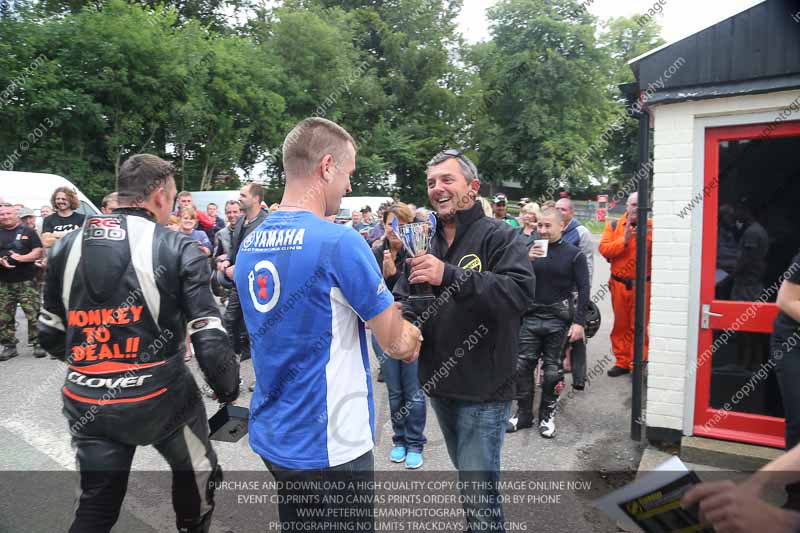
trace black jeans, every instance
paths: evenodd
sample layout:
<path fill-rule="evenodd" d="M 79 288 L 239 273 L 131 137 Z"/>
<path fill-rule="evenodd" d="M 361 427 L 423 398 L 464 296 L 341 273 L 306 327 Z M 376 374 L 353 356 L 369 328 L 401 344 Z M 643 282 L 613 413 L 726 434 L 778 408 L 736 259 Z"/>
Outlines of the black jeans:
<path fill-rule="evenodd" d="M 543 384 L 539 415 L 540 421 L 550 416 L 555 408 L 557 400 L 556 386 L 563 378 L 562 356 L 570 323 L 550 314 L 525 315 L 520 330 L 520 341 L 516 375 L 518 408 L 520 416 L 532 416 L 534 393 L 534 373 L 540 357 L 542 358 Z"/>
<path fill-rule="evenodd" d="M 374 532 L 374 462 L 373 451 L 369 452 L 347 463 L 330 468 L 307 470 L 296 470 L 283 468 L 262 457 L 262 459 L 279 485 L 277 490 L 280 500 L 278 506 L 281 528 L 290 531 L 319 531 L 342 532 L 359 531 Z"/>

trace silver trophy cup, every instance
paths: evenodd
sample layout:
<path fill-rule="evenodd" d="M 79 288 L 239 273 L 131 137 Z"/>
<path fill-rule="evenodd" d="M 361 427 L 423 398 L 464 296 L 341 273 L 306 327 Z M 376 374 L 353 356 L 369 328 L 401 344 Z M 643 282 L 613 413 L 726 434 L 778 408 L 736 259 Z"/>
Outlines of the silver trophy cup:
<path fill-rule="evenodd" d="M 418 257 L 427 254 L 431 244 L 436 228 L 437 223 L 435 215 L 431 213 L 426 222 L 416 222 L 407 224 L 399 225 L 396 217 L 392 222 L 392 229 L 402 242 L 405 249 L 411 257 Z M 427 283 L 420 283 L 416 284 L 410 284 L 410 293 L 409 300 L 431 300 L 435 298 L 432 287 Z"/>

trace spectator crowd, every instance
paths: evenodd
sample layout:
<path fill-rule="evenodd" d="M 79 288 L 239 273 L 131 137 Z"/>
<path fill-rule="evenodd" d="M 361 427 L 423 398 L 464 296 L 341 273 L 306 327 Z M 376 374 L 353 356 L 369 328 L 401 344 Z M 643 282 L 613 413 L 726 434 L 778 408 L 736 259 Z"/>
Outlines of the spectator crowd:
<path fill-rule="evenodd" d="M 214 380 L 200 332 L 209 328 L 223 331 L 237 362 L 252 359 L 256 377 L 251 390 L 250 444 L 277 480 L 315 479 L 312 472 L 361 471 L 360 479 L 372 480 L 374 423 L 370 366 L 359 335 L 366 325 L 389 399 L 394 444 L 386 459 L 412 470 L 423 467 L 428 404 L 432 408 L 463 486 L 464 507 L 470 531 L 503 530 L 503 510 L 498 486 L 503 435 L 535 427 L 543 438 L 557 437 L 557 403 L 571 373 L 571 390 L 580 393 L 587 388 L 587 340 L 598 331 L 600 316 L 590 297 L 595 255 L 594 241 L 567 198 L 539 203 L 522 198 L 517 218 L 508 213 L 509 199 L 502 191 L 483 199 L 477 168 L 465 153 L 451 149 L 432 155 L 425 176 L 430 208 L 394 201 L 353 211 L 349 218 L 337 217 L 342 196 L 349 194 L 357 147 L 349 133 L 330 121 L 314 118 L 302 122 L 288 135 L 284 151 L 286 186 L 282 201 L 268 208 L 261 185 L 249 182 L 239 190 L 239 199 L 197 208 L 189 191 L 174 191 L 174 168 L 154 156 L 134 156 L 124 169 L 126 186 L 103 197 L 100 215 L 81 213 L 76 191 L 60 186 L 39 211 L 0 200 L 0 362 L 18 356 L 15 317 L 19 305 L 27 318 L 27 341 L 36 357 L 71 358 L 64 348 L 42 347 L 36 329 L 52 334 L 70 328 L 57 315 L 71 311 L 69 298 L 53 307 L 41 293 L 69 278 L 70 249 L 89 246 L 79 238 L 97 224 L 124 227 L 142 216 L 185 250 L 202 281 L 191 290 L 214 292 L 219 313 L 191 320 L 174 349 L 185 363 L 197 357 L 208 383 L 204 385 L 206 396 L 221 399 L 221 385 Z M 633 316 L 631 284 L 637 200 L 633 195 L 624 219 L 606 226 L 599 252 L 610 261 L 615 325 L 611 336 L 618 364 L 607 373 L 614 378 L 630 371 Z M 302 503 L 282 503 L 279 510 L 283 523 L 313 520 L 301 512 Z M 419 253 L 407 240 L 409 224 L 427 237 L 427 253 Z M 533 410 L 536 385 L 542 387 L 537 410 Z M 286 502 L 299 501 L 284 491 Z M 370 488 L 352 489 L 363 496 Z M 284 301 L 296 293 L 305 297 Z"/>

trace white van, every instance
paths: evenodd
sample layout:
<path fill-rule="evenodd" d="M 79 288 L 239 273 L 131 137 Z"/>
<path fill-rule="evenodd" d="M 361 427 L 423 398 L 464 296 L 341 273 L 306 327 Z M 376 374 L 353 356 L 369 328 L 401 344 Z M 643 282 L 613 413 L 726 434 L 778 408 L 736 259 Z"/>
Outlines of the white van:
<path fill-rule="evenodd" d="M 376 216 L 380 206 L 385 203 L 390 203 L 394 200 L 390 197 L 371 197 L 367 196 L 351 197 L 346 196 L 341 199 L 340 209 L 336 216 L 337 223 L 345 223 L 352 218 L 352 212 L 361 210 L 364 206 L 368 205 L 372 209 L 372 213 Z"/>
<path fill-rule="evenodd" d="M 65 178 L 57 175 L 41 173 L 8 171 L 0 171 L 0 196 L 4 201 L 14 204 L 21 204 L 33 210 L 36 214 L 38 219 L 41 220 L 40 211 L 41 206 L 50 206 L 51 196 L 56 188 L 64 186 L 70 187 L 76 190 L 81 205 L 76 211 L 85 215 L 99 214 L 99 210 L 75 185 Z"/>
<path fill-rule="evenodd" d="M 227 191 L 190 191 L 192 197 L 192 201 L 196 209 L 205 212 L 209 203 L 215 203 L 218 208 L 218 216 L 224 218 L 225 209 L 225 205 L 228 200 L 239 200 L 239 190 L 231 190 Z M 176 209 L 178 200 L 176 197 Z"/>

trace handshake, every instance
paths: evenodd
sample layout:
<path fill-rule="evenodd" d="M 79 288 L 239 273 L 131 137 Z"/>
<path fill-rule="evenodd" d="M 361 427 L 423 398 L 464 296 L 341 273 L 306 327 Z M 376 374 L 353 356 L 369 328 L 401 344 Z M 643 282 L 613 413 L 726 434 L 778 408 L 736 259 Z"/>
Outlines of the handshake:
<path fill-rule="evenodd" d="M 414 362 L 419 356 L 423 337 L 419 328 L 403 318 L 400 304 L 396 303 L 368 322 L 370 328 L 387 355 L 392 358 L 402 360 L 408 363 Z"/>
<path fill-rule="evenodd" d="M 403 329 L 399 342 L 393 343 L 385 353 L 393 358 L 402 360 L 407 363 L 412 363 L 418 359 L 421 348 L 421 343 L 424 340 L 420 329 L 404 319 L 403 324 Z"/>

